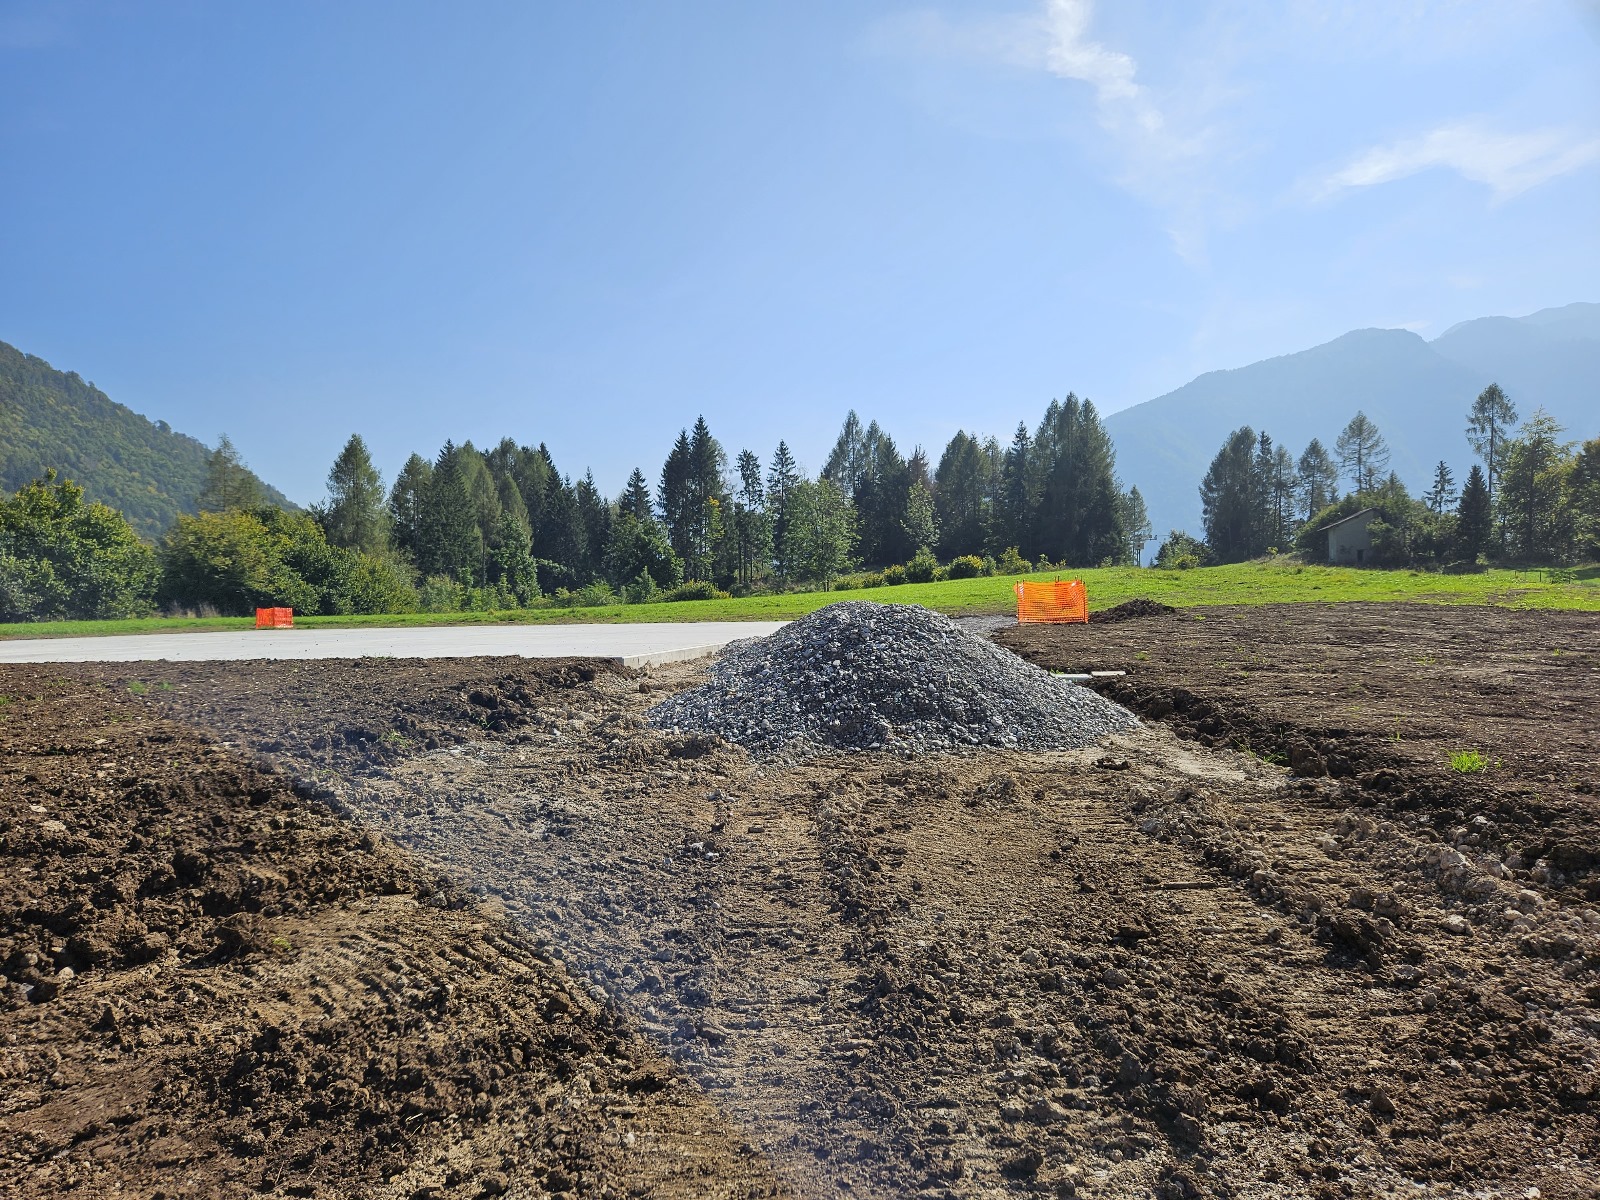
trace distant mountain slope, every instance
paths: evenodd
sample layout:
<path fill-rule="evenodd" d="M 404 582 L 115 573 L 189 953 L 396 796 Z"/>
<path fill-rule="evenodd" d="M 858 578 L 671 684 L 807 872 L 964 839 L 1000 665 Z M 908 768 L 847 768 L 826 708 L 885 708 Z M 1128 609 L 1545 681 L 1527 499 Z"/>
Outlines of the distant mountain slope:
<path fill-rule="evenodd" d="M 1431 343 L 1405 330 L 1360 329 L 1312 349 L 1235 369 L 1207 373 L 1166 395 L 1110 415 L 1105 422 L 1115 441 L 1120 476 L 1143 493 L 1158 537 L 1174 527 L 1201 534 L 1200 480 L 1228 432 L 1248 423 L 1298 455 L 1312 437 L 1319 437 L 1331 453 L 1339 431 L 1359 408 L 1377 424 L 1390 446 L 1393 467 L 1416 493 L 1429 484 L 1434 464 L 1443 457 L 1462 478 L 1473 457 L 1464 435 L 1466 413 L 1474 397 L 1490 382 L 1500 382 L 1525 417 L 1541 404 L 1578 439 L 1600 435 L 1600 304 L 1575 304 L 1518 318 L 1487 318 L 1458 324 Z"/>
<path fill-rule="evenodd" d="M 0 341 L 0 489 L 10 493 L 52 467 L 83 486 L 88 497 L 122 510 L 142 537 L 157 538 L 181 512 L 192 512 L 204 480 L 209 449 L 203 443 L 151 421 L 112 400 L 72 372 L 59 372 L 44 361 Z M 294 507 L 281 493 L 263 484 L 263 491 L 272 502 Z"/>

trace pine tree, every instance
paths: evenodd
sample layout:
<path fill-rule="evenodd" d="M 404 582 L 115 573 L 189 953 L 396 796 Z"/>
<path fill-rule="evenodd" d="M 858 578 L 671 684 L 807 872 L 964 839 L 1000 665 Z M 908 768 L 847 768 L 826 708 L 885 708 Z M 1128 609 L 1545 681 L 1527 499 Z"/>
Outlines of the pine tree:
<path fill-rule="evenodd" d="M 913 554 L 925 549 L 931 550 L 938 541 L 938 531 L 933 498 L 927 486 L 921 482 L 914 482 L 910 486 L 902 528 L 904 543 L 912 548 Z"/>
<path fill-rule="evenodd" d="M 1303 521 L 1309 521 L 1325 508 L 1337 501 L 1338 469 L 1319 439 L 1313 438 L 1300 457 L 1297 464 Z"/>
<path fill-rule="evenodd" d="M 422 535 L 422 519 L 427 491 L 432 482 L 433 465 L 414 452 L 406 461 L 391 490 L 388 505 L 388 514 L 396 545 L 414 558 L 418 556 Z"/>
<path fill-rule="evenodd" d="M 773 455 L 767 476 L 766 491 L 766 506 L 772 520 L 773 560 L 774 571 L 781 580 L 786 580 L 794 573 L 794 563 L 789 548 L 788 510 L 787 501 L 790 494 L 801 478 L 798 466 L 785 441 L 780 441 Z"/>
<path fill-rule="evenodd" d="M 578 569 L 580 582 L 587 585 L 601 574 L 607 544 L 609 540 L 613 521 L 611 508 L 600 492 L 590 471 L 586 471 L 584 478 L 577 485 L 575 491 L 576 508 L 583 531 L 583 548 Z"/>
<path fill-rule="evenodd" d="M 1259 501 L 1260 494 L 1255 468 L 1256 434 L 1248 425 L 1235 431 L 1213 459 L 1200 487 L 1205 529 L 1205 541 L 1216 561 L 1224 563 L 1243 561 L 1255 555 L 1260 524 Z"/>
<path fill-rule="evenodd" d="M 857 481 L 866 468 L 868 453 L 867 437 L 856 412 L 852 409 L 847 415 L 841 431 L 821 473 L 821 477 L 833 481 L 847 497 L 853 495 Z"/>
<path fill-rule="evenodd" d="M 692 453 L 688 432 L 685 428 L 680 433 L 662 468 L 657 493 L 657 500 L 671 548 L 678 558 L 692 574 L 694 557 L 694 530 L 695 508 L 691 485 Z"/>
<path fill-rule="evenodd" d="M 1518 420 L 1516 408 L 1497 383 L 1492 383 L 1478 395 L 1469 411 L 1466 435 L 1475 452 L 1484 460 L 1485 479 L 1491 504 L 1500 481 L 1507 445 Z"/>
<path fill-rule="evenodd" d="M 1270 523 L 1270 532 L 1266 546 L 1286 550 L 1294 543 L 1296 497 L 1299 491 L 1299 478 L 1294 459 L 1286 447 L 1279 445 L 1274 451 L 1268 471 L 1268 488 Z"/>
<path fill-rule="evenodd" d="M 1487 549 L 1492 531 L 1492 508 L 1484 472 L 1478 464 L 1473 464 L 1461 493 L 1458 506 L 1457 535 L 1462 557 L 1473 562 Z"/>
<path fill-rule="evenodd" d="M 986 500 L 990 481 L 985 478 L 987 463 L 980 443 L 973 436 L 958 430 L 941 455 L 935 476 L 934 502 L 939 554 L 944 558 L 983 553 L 987 526 Z"/>
<path fill-rule="evenodd" d="M 1560 561 L 1569 553 L 1572 534 L 1570 509 L 1566 505 L 1567 478 L 1575 464 L 1571 443 L 1559 440 L 1564 429 L 1540 407 L 1521 428 L 1520 436 L 1505 446 L 1501 490 L 1494 504 L 1513 553 L 1525 561 Z"/>
<path fill-rule="evenodd" d="M 247 467 L 226 433 L 220 436 L 217 447 L 210 454 L 207 464 L 206 480 L 196 501 L 201 512 L 212 511 L 248 510 L 259 506 L 263 499 L 259 482 Z"/>
<path fill-rule="evenodd" d="M 1130 565 L 1141 565 L 1143 561 L 1143 548 L 1154 536 L 1146 505 L 1138 488 L 1134 485 L 1123 498 L 1121 523 L 1127 540 L 1126 556 L 1121 560 Z"/>
<path fill-rule="evenodd" d="M 1358 411 L 1336 440 L 1336 451 L 1341 469 L 1351 480 L 1353 491 L 1359 494 L 1373 491 L 1388 469 L 1389 453 L 1386 443 L 1377 428 L 1363 412 Z"/>
<path fill-rule="evenodd" d="M 1001 550 L 1015 546 L 1024 558 L 1031 558 L 1033 551 L 1029 481 L 1030 459 L 1033 443 L 1025 423 L 1019 422 L 1011 444 L 1005 452 L 1002 461 L 992 533 L 994 546 Z"/>
<path fill-rule="evenodd" d="M 1424 495 L 1425 502 L 1434 515 L 1441 515 L 1456 502 L 1457 495 L 1453 482 L 1453 473 L 1448 465 L 1443 459 L 1437 463 L 1432 485 Z"/>
<path fill-rule="evenodd" d="M 352 435 L 330 469 L 327 482 L 329 501 L 323 515 L 322 524 L 330 545 L 377 555 L 388 548 L 389 536 L 382 479 L 372 463 L 367 447 L 358 433 Z"/>
<path fill-rule="evenodd" d="M 419 569 L 425 576 L 445 575 L 455 579 L 473 579 L 480 570 L 483 546 L 463 476 L 461 450 L 448 440 L 434 463 L 429 485 L 422 496 L 416 557 Z"/>
<path fill-rule="evenodd" d="M 1575 535 L 1585 560 L 1600 558 L 1600 437 L 1584 443 L 1576 458 L 1568 481 L 1569 497 Z"/>
<path fill-rule="evenodd" d="M 1115 478 L 1115 452 L 1092 403 L 1069 393 L 1064 402 L 1052 401 L 1034 438 L 1029 495 L 1038 496 L 1031 523 L 1037 547 L 1052 559 L 1080 566 L 1093 566 L 1107 560 L 1115 561 L 1125 550 L 1127 539 L 1121 524 L 1121 490 Z"/>
<path fill-rule="evenodd" d="M 629 477 L 618 503 L 619 511 L 630 515 L 640 521 L 650 521 L 654 519 L 648 482 L 640 469 L 636 467 Z"/>

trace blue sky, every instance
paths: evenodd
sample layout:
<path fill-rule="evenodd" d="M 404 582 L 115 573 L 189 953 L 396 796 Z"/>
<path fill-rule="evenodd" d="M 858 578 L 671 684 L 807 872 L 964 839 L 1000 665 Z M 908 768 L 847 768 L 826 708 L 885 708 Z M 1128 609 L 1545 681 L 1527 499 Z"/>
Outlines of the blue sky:
<path fill-rule="evenodd" d="M 226 430 L 261 474 L 304 503 L 320 497 L 327 466 L 352 430 L 367 437 L 388 479 L 411 450 L 432 454 L 445 439 L 547 441 L 561 467 L 615 492 L 635 464 L 653 479 L 676 431 L 702 411 L 731 453 L 748 445 L 766 458 L 781 436 L 815 469 L 850 407 L 935 456 L 957 427 L 1002 436 L 1071 389 L 1113 412 L 1213 370 L 1301 349 L 1362 326 L 1407 326 L 1431 338 L 1457 320 L 1600 298 L 1600 8 L 1590 0 L 1170 3 L 1166 0 L 959 3 L 405 4 L 45 4 L 0 1 L 0 338 L 93 380 L 116 400 L 210 442 Z"/>

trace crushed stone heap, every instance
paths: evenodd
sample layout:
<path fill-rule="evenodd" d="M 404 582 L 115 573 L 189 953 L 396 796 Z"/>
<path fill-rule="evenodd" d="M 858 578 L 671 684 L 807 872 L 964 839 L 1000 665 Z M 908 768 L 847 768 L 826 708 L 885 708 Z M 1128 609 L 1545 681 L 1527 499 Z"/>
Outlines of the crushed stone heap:
<path fill-rule="evenodd" d="M 731 643 L 710 670 L 708 683 L 665 700 L 650 711 L 648 721 L 657 728 L 714 733 L 757 754 L 804 757 L 826 750 L 934 751 L 976 746 L 1033 749 L 1074 749 L 1138 724 L 1126 709 L 1090 691 L 1040 669 L 942 615 L 918 606 L 852 601 L 827 606 L 764 638 Z"/>

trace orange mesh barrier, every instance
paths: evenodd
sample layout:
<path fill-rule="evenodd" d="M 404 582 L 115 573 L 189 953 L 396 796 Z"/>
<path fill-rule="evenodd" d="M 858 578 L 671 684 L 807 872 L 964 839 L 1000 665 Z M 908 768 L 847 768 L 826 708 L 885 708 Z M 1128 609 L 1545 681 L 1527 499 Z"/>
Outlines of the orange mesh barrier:
<path fill-rule="evenodd" d="M 274 608 L 257 608 L 256 613 L 256 628 L 293 628 L 293 608 L 281 607 Z"/>
<path fill-rule="evenodd" d="M 1081 580 L 1057 580 L 1052 582 L 1017 582 L 1014 587 L 1017 598 L 1019 623 L 1088 623 L 1086 588 Z"/>

